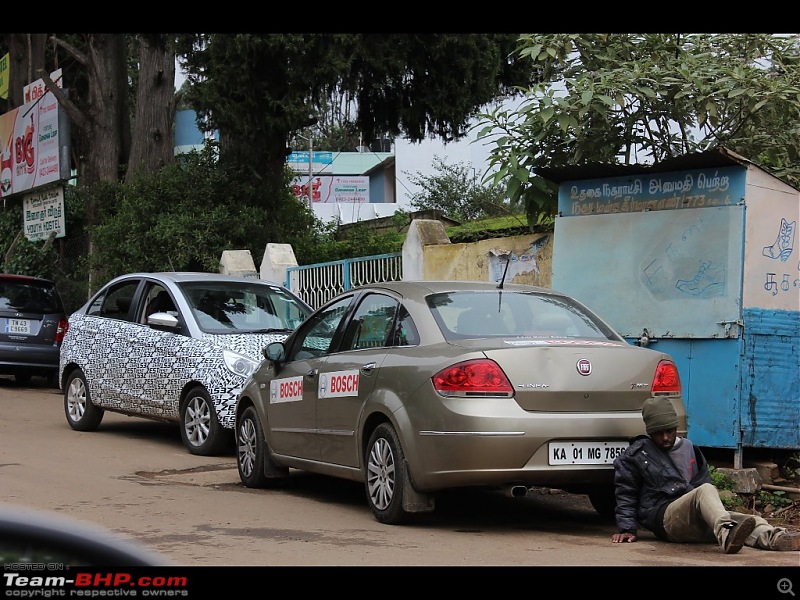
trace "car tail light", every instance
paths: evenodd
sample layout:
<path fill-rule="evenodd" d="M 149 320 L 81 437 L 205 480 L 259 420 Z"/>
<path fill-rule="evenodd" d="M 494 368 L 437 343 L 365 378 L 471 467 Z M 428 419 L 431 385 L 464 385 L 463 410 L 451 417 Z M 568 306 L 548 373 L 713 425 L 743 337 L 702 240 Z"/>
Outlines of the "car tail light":
<path fill-rule="evenodd" d="M 65 335 L 69 327 L 69 324 L 67 320 L 60 320 L 56 332 L 55 337 L 55 341 L 58 345 L 62 342 Z"/>
<path fill-rule="evenodd" d="M 437 392 L 443 396 L 456 397 L 498 396 L 513 397 L 513 389 L 506 375 L 496 362 L 486 359 L 477 359 L 456 364 L 446 368 L 435 374 L 432 378 L 433 385 Z"/>
<path fill-rule="evenodd" d="M 661 360 L 658 365 L 653 379 L 652 388 L 652 392 L 662 392 L 681 393 L 682 389 L 679 374 L 676 366 L 673 362 L 666 360 Z"/>

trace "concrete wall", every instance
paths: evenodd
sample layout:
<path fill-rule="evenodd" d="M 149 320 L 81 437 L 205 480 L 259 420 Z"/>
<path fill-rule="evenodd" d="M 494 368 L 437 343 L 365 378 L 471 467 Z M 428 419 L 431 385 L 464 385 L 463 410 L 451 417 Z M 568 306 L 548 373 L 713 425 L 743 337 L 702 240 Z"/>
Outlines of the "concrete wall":
<path fill-rule="evenodd" d="M 450 243 L 440 221 L 416 219 L 411 224 L 403 249 L 403 271 L 405 280 L 472 280 L 498 282 L 503 277 L 508 255 L 512 258 L 504 281 L 546 287 L 552 287 L 553 233 L 534 233 L 516 236 L 488 239 L 472 243 Z"/>

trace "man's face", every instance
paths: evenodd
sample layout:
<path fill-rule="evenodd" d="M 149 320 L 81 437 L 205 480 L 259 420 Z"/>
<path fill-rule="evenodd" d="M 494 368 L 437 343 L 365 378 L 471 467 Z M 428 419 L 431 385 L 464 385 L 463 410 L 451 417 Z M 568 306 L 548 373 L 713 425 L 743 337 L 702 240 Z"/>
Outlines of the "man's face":
<path fill-rule="evenodd" d="M 658 447 L 664 451 L 669 451 L 673 446 L 676 440 L 677 434 L 677 428 L 672 428 L 654 432 L 649 435 L 651 439 Z"/>

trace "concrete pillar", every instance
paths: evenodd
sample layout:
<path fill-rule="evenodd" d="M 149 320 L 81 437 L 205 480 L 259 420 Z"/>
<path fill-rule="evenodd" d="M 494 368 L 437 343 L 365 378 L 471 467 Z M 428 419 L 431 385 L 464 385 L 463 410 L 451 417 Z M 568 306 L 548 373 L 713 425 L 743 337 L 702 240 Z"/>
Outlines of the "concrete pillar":
<path fill-rule="evenodd" d="M 255 267 L 251 254 L 249 250 L 227 250 L 222 252 L 222 257 L 220 261 L 220 273 L 257 279 L 258 273 Z"/>
<path fill-rule="evenodd" d="M 451 244 L 450 240 L 445 231 L 443 223 L 439 220 L 415 219 L 411 222 L 402 250 L 403 272 L 403 281 L 424 280 L 424 247 L 428 245 L 445 244 Z"/>
<path fill-rule="evenodd" d="M 298 266 L 291 244 L 268 243 L 265 250 L 260 270 L 260 278 L 272 281 L 281 285 L 286 285 L 287 275 L 287 268 Z"/>

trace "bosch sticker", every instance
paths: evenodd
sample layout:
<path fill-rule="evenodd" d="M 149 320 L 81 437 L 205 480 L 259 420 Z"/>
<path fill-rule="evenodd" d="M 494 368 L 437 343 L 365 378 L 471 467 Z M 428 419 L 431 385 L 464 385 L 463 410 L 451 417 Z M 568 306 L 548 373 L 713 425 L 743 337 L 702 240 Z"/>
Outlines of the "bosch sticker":
<path fill-rule="evenodd" d="M 319 398 L 330 397 L 336 397 L 357 396 L 359 384 L 359 373 L 356 369 L 351 371 L 342 371 L 329 373 L 320 377 L 318 391 Z"/>
<path fill-rule="evenodd" d="M 303 376 L 282 379 L 272 380 L 270 386 L 270 403 L 290 402 L 302 400 L 303 394 Z"/>

